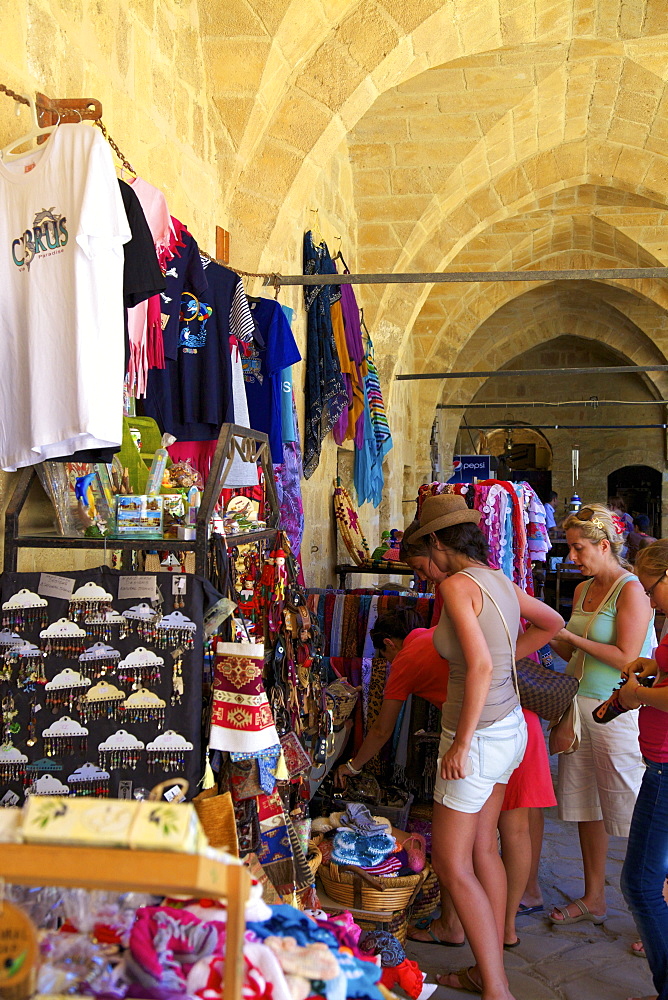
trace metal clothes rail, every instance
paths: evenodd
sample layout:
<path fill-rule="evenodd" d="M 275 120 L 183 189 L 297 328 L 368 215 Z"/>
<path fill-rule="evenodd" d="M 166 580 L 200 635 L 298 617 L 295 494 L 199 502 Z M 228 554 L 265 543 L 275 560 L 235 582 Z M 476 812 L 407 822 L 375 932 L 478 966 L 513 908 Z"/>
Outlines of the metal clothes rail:
<path fill-rule="evenodd" d="M 611 374 L 634 373 L 656 371 L 668 371 L 668 365 L 640 366 L 601 366 L 566 368 L 513 370 L 473 371 L 461 372 L 413 373 L 394 376 L 398 380 L 452 379 L 505 377 L 520 376 L 543 376 L 548 375 L 559 376 L 564 375 L 571 376 L 581 374 Z"/>
<path fill-rule="evenodd" d="M 356 284 L 431 284 L 456 282 L 467 283 L 504 281 L 541 282 L 568 280 L 613 280 L 668 279 L 668 267 L 659 266 L 644 268 L 620 268 L 508 271 L 429 272 L 417 273 L 343 274 L 294 275 L 264 274 L 264 285 L 298 285 L 302 286 Z"/>

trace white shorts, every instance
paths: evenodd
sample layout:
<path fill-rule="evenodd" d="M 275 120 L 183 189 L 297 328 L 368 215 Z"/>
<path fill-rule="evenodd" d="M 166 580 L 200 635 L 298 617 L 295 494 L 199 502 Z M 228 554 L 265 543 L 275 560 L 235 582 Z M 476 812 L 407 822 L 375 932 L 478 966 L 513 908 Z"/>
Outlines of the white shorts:
<path fill-rule="evenodd" d="M 442 729 L 433 800 L 456 811 L 473 814 L 480 812 L 493 791 L 495 784 L 507 784 L 511 774 L 520 763 L 524 755 L 527 743 L 527 729 L 522 709 L 518 706 L 504 718 L 488 727 L 476 731 L 471 742 L 470 757 L 473 773 L 461 779 L 444 780 L 441 775 L 441 759 L 454 741 L 454 732 Z"/>
<path fill-rule="evenodd" d="M 607 724 L 593 722 L 592 711 L 600 704 L 600 700 L 578 696 L 578 704 L 581 716 L 581 738 L 578 750 L 571 755 L 559 755 L 557 793 L 559 818 L 566 821 L 582 822 L 603 820 L 608 835 L 627 837 L 636 799 L 645 769 L 638 744 L 638 711 L 628 711 Z"/>

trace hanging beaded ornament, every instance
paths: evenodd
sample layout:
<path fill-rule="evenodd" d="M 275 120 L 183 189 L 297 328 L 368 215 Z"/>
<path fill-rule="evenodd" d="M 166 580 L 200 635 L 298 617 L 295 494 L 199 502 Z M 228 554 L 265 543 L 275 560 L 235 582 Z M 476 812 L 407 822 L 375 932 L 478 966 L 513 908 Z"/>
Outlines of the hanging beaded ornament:
<path fill-rule="evenodd" d="M 139 762 L 141 753 L 144 749 L 144 743 L 132 734 L 120 729 L 105 741 L 98 745 L 98 756 L 100 766 L 109 770 L 128 769 L 134 770 Z"/>
<path fill-rule="evenodd" d="M 41 733 L 44 744 L 44 749 L 47 757 L 58 756 L 65 756 L 86 751 L 87 745 L 88 729 L 82 726 L 74 720 L 64 715 Z"/>
<path fill-rule="evenodd" d="M 0 782 L 5 783 L 13 781 L 25 780 L 28 757 L 20 753 L 20 751 L 9 742 L 0 747 Z"/>
<path fill-rule="evenodd" d="M 11 680 L 13 670 L 18 666 L 17 684 L 20 689 L 29 693 L 34 692 L 38 686 L 45 685 L 47 680 L 44 670 L 44 664 L 45 654 L 35 644 L 22 640 L 19 644 L 8 649 L 3 656 L 4 667 L 0 669 L 0 680 Z"/>
<path fill-rule="evenodd" d="M 48 622 L 48 602 L 34 593 L 26 589 L 22 589 L 2 605 L 2 626 L 9 626 L 20 630 L 24 628 L 45 628 Z"/>
<path fill-rule="evenodd" d="M 123 615 L 112 610 L 104 612 L 97 612 L 86 617 L 83 623 L 88 636 L 105 642 L 116 641 L 125 639 L 128 633 L 128 623 Z"/>
<path fill-rule="evenodd" d="M 166 770 L 176 769 L 182 771 L 185 766 L 185 754 L 193 750 L 193 744 L 188 741 L 181 735 L 172 730 L 167 730 L 146 746 L 148 765 L 148 770 L 152 772 L 159 769 Z"/>
<path fill-rule="evenodd" d="M 131 683 L 135 690 L 141 687 L 151 686 L 161 682 L 161 668 L 164 664 L 164 660 L 144 647 L 139 647 L 118 663 L 117 676 L 121 683 Z"/>
<path fill-rule="evenodd" d="M 192 649 L 194 645 L 194 640 L 197 624 L 177 610 L 172 613 L 161 618 L 156 625 L 157 637 L 156 645 L 160 649 L 168 649 L 180 646 L 186 649 Z"/>
<path fill-rule="evenodd" d="M 46 696 L 46 703 L 51 712 L 55 714 L 60 711 L 66 709 L 71 713 L 86 689 L 90 687 L 91 683 L 90 679 L 84 676 L 80 672 L 68 667 L 54 676 L 45 686 Z"/>
<path fill-rule="evenodd" d="M 61 618 L 40 632 L 40 646 L 48 654 L 54 654 L 65 658 L 76 659 L 84 650 L 84 642 L 86 638 L 86 631 L 80 628 L 73 622 L 65 618 Z"/>
<path fill-rule="evenodd" d="M 70 599 L 68 617 L 77 622 L 83 622 L 88 615 L 94 615 L 111 610 L 113 596 L 105 591 L 104 588 L 90 581 L 74 591 Z"/>
<path fill-rule="evenodd" d="M 141 688 L 128 696 L 120 707 L 123 714 L 124 723 L 138 723 L 155 722 L 161 729 L 165 723 L 165 712 L 166 702 L 157 695 L 145 688 Z"/>
<path fill-rule="evenodd" d="M 119 651 L 103 642 L 97 642 L 79 655 L 80 669 L 95 679 L 105 676 L 107 672 L 115 669 L 119 662 L 121 655 Z"/>
<path fill-rule="evenodd" d="M 92 721 L 106 720 L 117 720 L 120 704 L 125 698 L 125 692 L 104 680 L 101 680 L 84 694 L 79 705 L 79 710 L 82 721 L 87 725 Z"/>
<path fill-rule="evenodd" d="M 50 795 L 68 796 L 70 793 L 69 785 L 63 783 L 57 778 L 49 774 L 45 774 L 40 777 L 35 779 L 26 789 L 26 795 L 37 795 L 41 796 Z"/>
<path fill-rule="evenodd" d="M 70 787 L 70 795 L 86 797 L 109 797 L 109 789 L 110 774 L 93 763 L 87 762 L 72 773 L 67 780 Z"/>
<path fill-rule="evenodd" d="M 127 623 L 130 632 L 138 634 L 143 640 L 152 644 L 156 639 L 156 625 L 160 617 L 153 607 L 146 603 L 141 603 L 128 609 L 123 613 Z"/>

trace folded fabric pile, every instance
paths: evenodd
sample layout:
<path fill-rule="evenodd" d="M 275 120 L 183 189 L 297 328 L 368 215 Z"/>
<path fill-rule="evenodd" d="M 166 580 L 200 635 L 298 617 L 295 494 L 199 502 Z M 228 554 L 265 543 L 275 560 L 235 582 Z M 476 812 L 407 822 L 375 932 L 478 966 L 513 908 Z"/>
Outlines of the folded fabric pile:
<path fill-rule="evenodd" d="M 389 989 L 398 984 L 413 1000 L 417 1000 L 422 990 L 424 978 L 417 963 L 408 959 L 402 946 L 396 937 L 387 931 L 379 930 L 367 931 L 361 938 L 359 944 L 360 951 L 380 957 L 382 969 L 381 983 Z"/>

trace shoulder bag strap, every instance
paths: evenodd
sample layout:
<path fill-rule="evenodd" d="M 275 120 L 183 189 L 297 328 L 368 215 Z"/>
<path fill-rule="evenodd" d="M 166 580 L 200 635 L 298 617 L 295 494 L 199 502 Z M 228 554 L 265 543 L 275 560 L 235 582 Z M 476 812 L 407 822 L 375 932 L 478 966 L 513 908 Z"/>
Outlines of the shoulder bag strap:
<path fill-rule="evenodd" d="M 515 662 L 515 648 L 508 624 L 497 601 L 485 585 L 480 582 L 476 577 L 462 569 L 461 573 L 471 579 L 487 597 L 496 609 L 499 616 L 502 622 L 508 639 L 511 650 L 511 658 L 513 679 L 516 692 L 519 699 L 519 687 Z"/>

